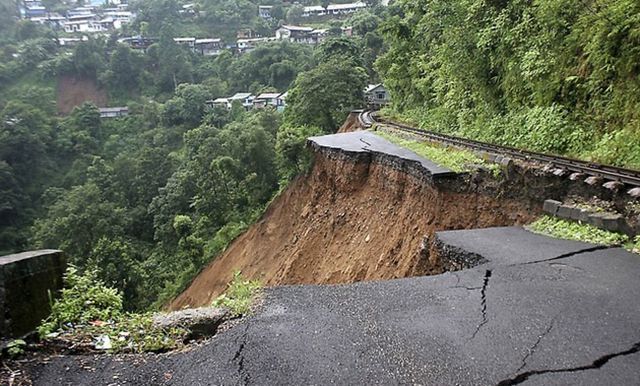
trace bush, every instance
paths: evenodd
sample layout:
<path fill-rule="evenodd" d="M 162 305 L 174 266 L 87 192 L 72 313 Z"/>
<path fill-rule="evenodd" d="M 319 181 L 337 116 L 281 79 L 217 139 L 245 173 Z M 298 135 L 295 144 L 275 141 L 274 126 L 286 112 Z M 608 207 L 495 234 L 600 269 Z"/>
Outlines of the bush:
<path fill-rule="evenodd" d="M 229 284 L 225 293 L 214 300 L 213 306 L 221 307 L 225 307 L 232 311 L 236 316 L 245 315 L 249 313 L 252 305 L 259 293 L 262 287 L 261 283 L 258 281 L 248 281 L 243 278 L 240 271 L 236 271 L 232 280 Z"/>
<path fill-rule="evenodd" d="M 51 314 L 37 330 L 42 337 L 59 329 L 67 329 L 77 325 L 85 324 L 97 320 L 106 321 L 120 318 L 123 311 L 123 303 L 122 296 L 116 289 L 107 287 L 98 279 L 96 271 L 88 271 L 81 275 L 75 266 L 70 266 L 67 270 L 64 277 L 65 287 L 62 291 L 61 298 L 53 303 Z"/>
<path fill-rule="evenodd" d="M 97 339 L 110 342 L 110 346 L 105 348 L 112 352 L 129 351 L 137 352 L 156 351 L 166 351 L 180 346 L 187 334 L 186 330 L 178 328 L 162 329 L 154 327 L 151 314 L 124 313 L 122 303 L 122 296 L 116 289 L 107 287 L 103 282 L 98 279 L 95 271 L 90 271 L 80 274 L 76 268 L 72 266 L 67 269 L 64 277 L 65 287 L 60 298 L 53 303 L 51 315 L 37 328 L 42 339 L 57 338 L 69 343 L 73 346 L 85 344 L 92 344 Z"/>

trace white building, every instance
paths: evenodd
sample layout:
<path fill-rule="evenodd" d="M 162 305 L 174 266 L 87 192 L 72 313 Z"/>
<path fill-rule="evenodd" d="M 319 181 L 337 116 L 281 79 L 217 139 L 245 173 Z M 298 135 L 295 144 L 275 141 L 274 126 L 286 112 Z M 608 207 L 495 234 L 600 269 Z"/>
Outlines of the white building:
<path fill-rule="evenodd" d="M 114 118 L 123 117 L 128 115 L 128 107 L 123 107 L 103 108 L 99 108 L 101 118 Z"/>
<path fill-rule="evenodd" d="M 236 46 L 239 53 L 243 53 L 248 52 L 254 49 L 259 44 L 277 40 L 277 37 L 266 37 L 262 38 L 256 38 L 242 39 L 238 39 Z"/>
<path fill-rule="evenodd" d="M 319 5 L 315 6 L 310 6 L 304 7 L 302 15 L 303 17 L 307 17 L 322 16 L 326 15 L 326 9 L 323 7 Z"/>
<path fill-rule="evenodd" d="M 331 4 L 327 6 L 327 14 L 336 15 L 353 13 L 359 10 L 367 7 L 366 3 L 362 2 L 355 2 L 357 3 L 339 4 Z"/>
<path fill-rule="evenodd" d="M 279 40 L 288 40 L 292 42 L 304 44 L 315 44 L 319 43 L 323 40 L 326 35 L 326 30 L 315 30 L 310 27 L 304 27 L 296 26 L 284 25 L 276 31 L 276 38 Z"/>
<path fill-rule="evenodd" d="M 364 91 L 365 99 L 368 106 L 375 108 L 379 108 L 388 104 L 391 100 L 390 96 L 383 84 L 371 84 L 366 87 Z"/>
<path fill-rule="evenodd" d="M 258 14 L 260 18 L 267 19 L 267 20 L 272 19 L 272 12 L 273 6 L 262 5 L 258 7 Z"/>

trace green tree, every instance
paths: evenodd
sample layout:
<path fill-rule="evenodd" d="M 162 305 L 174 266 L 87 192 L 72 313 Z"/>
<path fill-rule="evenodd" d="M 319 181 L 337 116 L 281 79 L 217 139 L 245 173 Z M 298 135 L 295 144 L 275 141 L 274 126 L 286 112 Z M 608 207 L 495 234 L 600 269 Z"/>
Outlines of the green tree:
<path fill-rule="evenodd" d="M 289 93 L 287 100 L 288 107 L 285 111 L 285 120 L 289 126 L 303 126 L 308 125 L 320 127 L 326 132 L 334 132 L 347 116 L 350 110 L 361 107 L 364 101 L 363 93 L 367 78 L 365 69 L 358 66 L 352 61 L 335 58 L 320 64 L 315 68 L 299 75 Z"/>

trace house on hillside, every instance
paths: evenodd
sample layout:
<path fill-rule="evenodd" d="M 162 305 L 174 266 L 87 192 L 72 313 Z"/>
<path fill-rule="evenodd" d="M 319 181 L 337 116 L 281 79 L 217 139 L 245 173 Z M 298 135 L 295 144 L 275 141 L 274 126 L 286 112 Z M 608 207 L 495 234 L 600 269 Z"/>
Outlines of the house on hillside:
<path fill-rule="evenodd" d="M 191 50 L 193 51 L 195 47 L 195 43 L 196 39 L 195 37 L 180 37 L 172 39 L 179 45 L 187 47 Z"/>
<path fill-rule="evenodd" d="M 206 101 L 206 104 L 209 108 L 220 107 L 228 109 L 230 108 L 230 104 L 228 99 L 226 98 L 218 98 L 214 100 L 210 100 Z"/>
<path fill-rule="evenodd" d="M 390 103 L 391 99 L 389 94 L 383 84 L 372 84 L 368 85 L 364 91 L 365 100 L 368 106 L 375 109 L 378 109 Z"/>
<path fill-rule="evenodd" d="M 116 118 L 128 116 L 128 107 L 123 107 L 101 108 L 99 108 L 100 116 L 102 118 Z"/>
<path fill-rule="evenodd" d="M 273 6 L 263 5 L 262 5 L 258 7 L 258 14 L 260 18 L 268 20 L 272 19 L 272 14 Z"/>
<path fill-rule="evenodd" d="M 276 38 L 279 40 L 286 40 L 297 43 L 306 44 L 316 44 L 322 41 L 326 35 L 326 30 L 315 30 L 310 27 L 304 27 L 296 26 L 284 25 L 277 30 L 276 31 Z"/>
<path fill-rule="evenodd" d="M 195 52 L 201 55 L 206 56 L 214 56 L 220 54 L 224 48 L 224 46 L 221 39 L 217 38 L 207 38 L 205 39 L 196 39 L 194 43 L 194 48 Z"/>
<path fill-rule="evenodd" d="M 286 106 L 286 99 L 288 95 L 288 91 L 279 95 L 276 100 L 276 107 L 277 111 L 282 112 L 283 112 Z"/>
<path fill-rule="evenodd" d="M 326 9 L 323 7 L 319 5 L 315 6 L 308 6 L 304 7 L 302 15 L 304 17 L 315 17 L 322 16 L 326 15 Z"/>
<path fill-rule="evenodd" d="M 137 36 L 130 37 L 126 37 L 118 39 L 118 42 L 122 43 L 127 44 L 133 49 L 140 49 L 145 50 L 154 43 L 155 43 L 156 39 L 147 37 Z"/>
<path fill-rule="evenodd" d="M 255 98 L 253 102 L 253 107 L 257 109 L 261 109 L 269 106 L 277 109 L 277 104 L 278 98 L 282 93 L 262 93 Z"/>
<path fill-rule="evenodd" d="M 331 4 L 327 6 L 327 14 L 332 15 L 340 15 L 353 13 L 359 10 L 367 7 L 367 4 L 363 2 L 355 2 L 357 3 L 339 4 Z"/>
<path fill-rule="evenodd" d="M 250 51 L 254 49 L 259 44 L 277 40 L 275 37 L 266 37 L 262 38 L 238 39 L 236 47 L 239 53 L 245 53 Z"/>

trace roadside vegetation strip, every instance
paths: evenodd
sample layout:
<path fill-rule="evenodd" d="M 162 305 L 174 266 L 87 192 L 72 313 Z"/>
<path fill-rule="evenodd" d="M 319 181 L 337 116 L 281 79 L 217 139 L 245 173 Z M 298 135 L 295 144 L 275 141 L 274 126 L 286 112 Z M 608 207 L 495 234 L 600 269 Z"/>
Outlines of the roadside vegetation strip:
<path fill-rule="evenodd" d="M 429 143 L 429 142 L 406 139 L 382 130 L 377 130 L 376 134 L 399 146 L 405 147 L 419 155 L 426 158 L 439 165 L 448 168 L 457 173 L 466 172 L 471 170 L 471 165 L 482 165 L 488 167 L 494 175 L 498 175 L 500 170 L 497 164 L 488 163 L 471 152 L 465 150 L 449 148 L 445 148 Z"/>
<path fill-rule="evenodd" d="M 187 330 L 179 327 L 159 328 L 153 324 L 152 313 L 132 313 L 124 311 L 122 294 L 118 290 L 109 287 L 97 278 L 97 272 L 89 270 L 81 274 L 73 265 L 67 269 L 64 279 L 65 285 L 60 298 L 53 302 L 51 315 L 38 327 L 38 333 L 45 344 L 61 345 L 75 351 L 83 351 L 102 350 L 110 352 L 163 352 L 181 347 L 188 334 Z"/>
<path fill-rule="evenodd" d="M 221 295 L 213 301 L 212 306 L 217 307 L 223 307 L 227 308 L 236 316 L 240 316 L 249 314 L 258 297 L 260 296 L 263 286 L 258 280 L 248 280 L 243 277 L 240 271 L 236 271 L 233 278 L 224 294 Z"/>
<path fill-rule="evenodd" d="M 549 216 L 544 216 L 527 226 L 527 229 L 533 232 L 557 238 L 586 242 L 596 244 L 613 246 L 620 245 L 624 245 L 630 250 L 634 249 L 628 236 L 600 229 L 590 225 L 565 220 Z M 637 237 L 635 241 L 639 241 Z"/>

